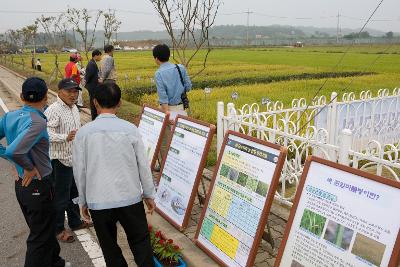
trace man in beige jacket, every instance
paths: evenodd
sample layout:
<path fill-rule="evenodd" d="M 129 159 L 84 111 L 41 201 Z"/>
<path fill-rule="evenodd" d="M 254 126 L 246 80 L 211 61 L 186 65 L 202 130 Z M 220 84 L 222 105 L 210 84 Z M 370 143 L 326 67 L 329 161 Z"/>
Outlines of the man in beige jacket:
<path fill-rule="evenodd" d="M 100 63 L 99 83 L 116 83 L 117 77 L 116 69 L 115 68 L 115 64 L 113 56 L 114 49 L 113 45 L 106 45 L 104 48 L 104 52 L 105 54 L 102 59 Z"/>

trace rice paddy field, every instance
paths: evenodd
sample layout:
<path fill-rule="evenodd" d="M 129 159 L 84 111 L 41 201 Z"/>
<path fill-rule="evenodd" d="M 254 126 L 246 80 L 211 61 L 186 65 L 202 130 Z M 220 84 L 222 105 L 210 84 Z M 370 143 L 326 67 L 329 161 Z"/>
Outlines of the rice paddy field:
<path fill-rule="evenodd" d="M 400 44 L 382 45 L 327 46 L 298 48 L 288 47 L 280 47 L 237 49 L 214 49 L 209 56 L 206 69 L 196 76 L 202 68 L 202 54 L 191 63 L 189 70 L 194 85 L 193 89 L 189 94 L 191 105 L 192 116 L 199 119 L 216 123 L 216 105 L 217 101 L 232 102 L 237 106 L 255 102 L 261 104 L 262 97 L 267 97 L 273 101 L 282 101 L 285 106 L 289 106 L 293 98 L 299 98 L 303 97 L 310 101 L 317 89 L 328 79 L 319 95 L 326 95 L 328 99 L 333 90 L 340 94 L 351 91 L 358 93 L 366 89 L 370 90 L 375 94 L 381 88 L 391 88 L 400 87 Z M 154 62 L 151 51 L 130 52 L 116 51 L 115 58 L 119 79 L 118 84 L 123 88 L 124 99 L 137 105 L 148 104 L 157 105 L 157 95 L 153 77 L 157 67 Z M 48 76 L 51 72 L 54 65 L 54 56 L 50 54 L 40 54 L 44 76 Z M 69 58 L 68 52 L 59 55 L 61 69 L 65 65 Z M 25 56 L 25 69 L 29 69 L 30 60 L 29 56 Z M 231 97 L 233 92 L 238 92 L 239 98 L 233 101 Z M 208 96 L 204 92 L 205 87 L 213 88 Z M 14 56 L 16 61 L 20 60 L 20 56 Z"/>

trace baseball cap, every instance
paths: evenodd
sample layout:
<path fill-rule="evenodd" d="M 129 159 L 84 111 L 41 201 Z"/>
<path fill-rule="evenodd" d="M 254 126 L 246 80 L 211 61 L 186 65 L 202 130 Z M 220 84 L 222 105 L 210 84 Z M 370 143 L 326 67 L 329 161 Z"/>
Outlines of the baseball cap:
<path fill-rule="evenodd" d="M 25 80 L 22 86 L 22 95 L 25 101 L 32 102 L 32 103 L 39 102 L 44 99 L 47 93 L 48 89 L 46 84 L 44 80 L 40 78 L 36 77 L 30 77 Z"/>
<path fill-rule="evenodd" d="M 65 89 L 63 90 L 73 89 L 82 90 L 76 82 L 71 78 L 63 78 L 58 84 L 58 89 Z"/>

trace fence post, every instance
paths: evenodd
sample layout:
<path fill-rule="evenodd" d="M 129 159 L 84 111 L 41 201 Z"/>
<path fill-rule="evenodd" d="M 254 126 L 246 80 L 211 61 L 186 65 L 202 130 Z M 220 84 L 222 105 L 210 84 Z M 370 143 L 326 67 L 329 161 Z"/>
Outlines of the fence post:
<path fill-rule="evenodd" d="M 328 143 L 333 145 L 337 145 L 337 141 L 336 137 L 338 133 L 337 130 L 337 103 L 337 98 L 338 94 L 336 92 L 332 92 L 330 100 L 331 103 L 329 104 L 327 114 L 327 128 L 329 136 L 328 137 Z"/>
<path fill-rule="evenodd" d="M 235 124 L 232 124 L 232 120 L 233 120 L 232 116 L 234 112 L 235 107 L 234 103 L 228 103 L 227 106 L 227 115 L 229 119 L 228 120 L 227 124 L 227 128 L 224 129 L 227 130 L 235 130 Z"/>
<path fill-rule="evenodd" d="M 343 129 L 341 135 L 340 143 L 339 148 L 339 157 L 338 161 L 339 163 L 344 165 L 349 166 L 350 162 L 349 155 L 349 151 L 351 150 L 352 142 L 352 134 L 351 130 L 347 129 Z"/>
<path fill-rule="evenodd" d="M 217 103 L 217 157 L 219 156 L 220 150 L 221 149 L 224 136 L 224 127 L 223 123 L 224 109 L 224 102 L 220 101 L 218 102 Z"/>
<path fill-rule="evenodd" d="M 327 122 L 328 140 L 328 144 L 334 145 L 338 145 L 337 142 L 337 133 L 338 135 L 337 128 L 337 99 L 337 95 L 339 95 L 335 92 L 332 92 L 330 100 L 331 103 L 328 105 L 327 118 L 326 117 Z M 336 155 L 335 156 L 335 151 L 329 151 L 329 156 L 332 160 L 335 159 Z"/>

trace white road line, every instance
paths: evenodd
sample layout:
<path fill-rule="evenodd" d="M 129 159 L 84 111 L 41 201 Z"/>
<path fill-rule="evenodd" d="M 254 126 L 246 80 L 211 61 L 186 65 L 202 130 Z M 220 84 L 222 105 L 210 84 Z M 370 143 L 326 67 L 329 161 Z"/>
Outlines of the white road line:
<path fill-rule="evenodd" d="M 97 240 L 94 240 L 91 233 L 89 229 L 81 229 L 83 230 L 78 230 L 74 232 L 81 243 L 82 246 L 92 261 L 94 267 L 106 267 L 106 263 L 105 263 L 101 248 L 99 246 L 96 241 Z"/>
<path fill-rule="evenodd" d="M 5 113 L 9 112 L 9 110 L 1 98 L 0 99 L 0 105 L 2 109 L 3 109 Z"/>

